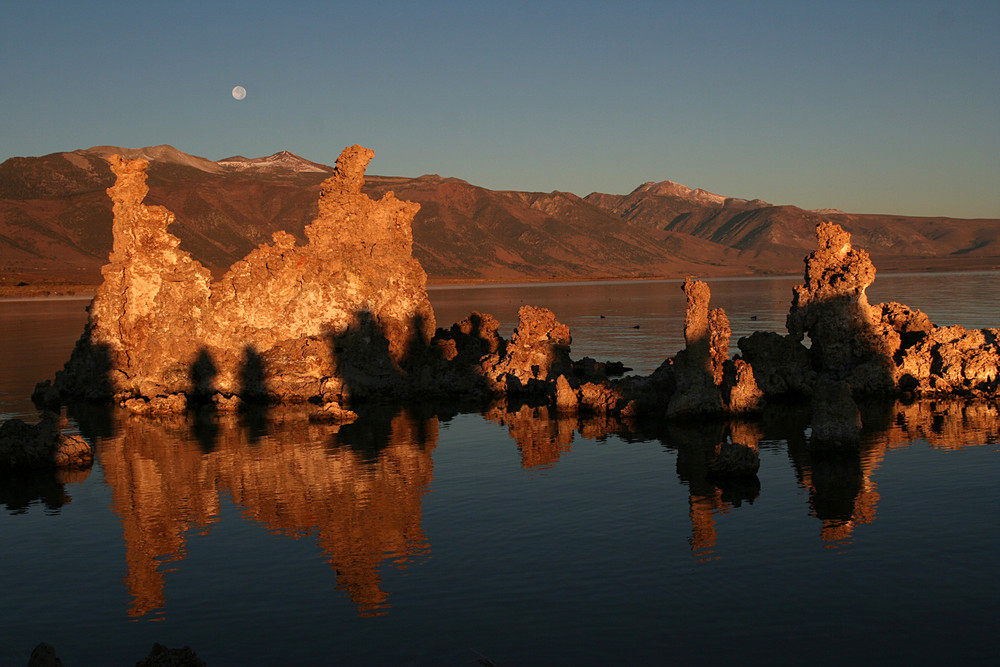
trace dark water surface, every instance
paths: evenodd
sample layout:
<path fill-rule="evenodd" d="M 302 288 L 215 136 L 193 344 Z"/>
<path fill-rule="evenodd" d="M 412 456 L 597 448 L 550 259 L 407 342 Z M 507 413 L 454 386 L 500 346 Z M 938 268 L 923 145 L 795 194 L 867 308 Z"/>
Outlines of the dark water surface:
<path fill-rule="evenodd" d="M 752 424 L 686 426 L 646 433 L 599 420 L 555 419 L 543 408 L 462 415 L 420 406 L 366 409 L 357 423 L 341 427 L 313 424 L 284 412 L 141 419 L 116 413 L 78 412 L 73 424 L 97 445 L 97 462 L 90 472 L 42 476 L 0 476 L 0 665 L 23 665 L 37 642 L 51 642 L 66 665 L 133 664 L 156 642 L 192 646 L 208 664 L 477 664 L 483 656 L 499 664 L 894 664 L 985 663 L 996 657 L 995 627 L 1000 595 L 1000 526 L 994 514 L 1000 498 L 1000 418 L 995 405 L 938 402 L 865 406 L 865 443 L 859 453 L 822 456 L 808 450 L 806 417 L 789 412 Z M 549 306 L 574 333 L 573 356 L 624 361 L 645 375 L 682 347 L 683 295 L 677 281 L 432 289 L 439 327 L 477 310 L 494 314 L 510 336 L 520 304 Z M 35 382 L 55 374 L 82 330 L 86 300 L 0 301 L 0 415 L 38 417 L 27 398 Z M 895 300 L 925 310 L 937 325 L 1000 326 L 998 273 L 919 276 L 880 275 L 868 293 L 872 302 Z M 714 305 L 727 309 L 736 339 L 755 330 L 782 330 L 794 278 L 710 281 Z M 724 434 L 760 444 L 761 468 L 755 481 L 722 484 L 706 478 L 706 458 Z"/>

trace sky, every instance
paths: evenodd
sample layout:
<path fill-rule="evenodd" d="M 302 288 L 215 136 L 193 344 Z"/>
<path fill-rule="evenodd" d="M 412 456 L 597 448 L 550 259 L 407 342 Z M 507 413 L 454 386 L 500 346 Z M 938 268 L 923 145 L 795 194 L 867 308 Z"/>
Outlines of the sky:
<path fill-rule="evenodd" d="M 332 166 L 343 147 L 357 143 L 376 151 L 368 173 L 394 176 L 440 174 L 492 189 L 625 194 L 647 181 L 669 180 L 728 196 L 860 213 L 1000 218 L 1000 0 L 969 1 L 681 2 L 433 2 L 212 2 L 76 2 L 0 0 L 0 160 L 106 145 L 134 148 L 164 144 L 213 160 L 237 155 L 261 157 L 283 150 Z M 242 101 L 230 94 L 238 84 L 248 91 Z"/>

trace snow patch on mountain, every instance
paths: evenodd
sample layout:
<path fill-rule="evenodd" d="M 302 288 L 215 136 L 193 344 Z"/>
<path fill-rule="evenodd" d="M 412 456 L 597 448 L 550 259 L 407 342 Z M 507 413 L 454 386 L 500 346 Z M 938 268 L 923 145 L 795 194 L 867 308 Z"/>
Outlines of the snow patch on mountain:
<path fill-rule="evenodd" d="M 270 156 L 255 158 L 246 158 L 239 155 L 217 161 L 218 165 L 228 170 L 244 170 L 248 169 L 259 170 L 288 170 L 296 172 L 306 172 L 329 173 L 333 171 L 330 167 L 309 161 L 288 151 L 281 151 Z"/>
<path fill-rule="evenodd" d="M 723 196 L 698 188 L 691 188 L 682 184 L 667 180 L 659 182 L 645 182 L 630 194 L 647 194 L 659 196 L 673 196 L 704 205 L 723 207 L 727 202 L 742 203 L 748 203 L 748 200 Z M 759 200 L 753 200 L 763 205 L 767 205 L 767 203 Z"/>

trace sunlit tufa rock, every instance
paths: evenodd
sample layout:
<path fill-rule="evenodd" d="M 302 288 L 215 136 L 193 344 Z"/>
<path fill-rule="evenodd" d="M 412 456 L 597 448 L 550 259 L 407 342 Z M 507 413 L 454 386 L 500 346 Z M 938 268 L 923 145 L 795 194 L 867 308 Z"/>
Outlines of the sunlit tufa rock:
<path fill-rule="evenodd" d="M 402 385 L 415 350 L 428 346 L 436 325 L 426 292 L 426 274 L 413 257 L 411 223 L 419 205 L 397 200 L 391 192 L 376 202 L 361 192 L 364 171 L 374 152 L 355 145 L 342 152 L 334 174 L 322 184 L 318 217 L 304 230 L 309 242 L 301 246 L 292 235 L 282 231 L 236 264 L 216 283 L 207 269 L 179 248 L 179 240 L 167 231 L 175 216 L 161 206 L 145 206 L 147 161 L 111 157 L 111 166 L 118 179 L 108 192 L 114 204 L 114 247 L 93 303 L 85 333 L 55 385 L 61 395 L 100 399 L 117 398 L 145 413 L 171 407 L 156 398 L 182 395 L 200 402 L 217 395 L 290 402 L 303 401 L 333 402 Z"/>

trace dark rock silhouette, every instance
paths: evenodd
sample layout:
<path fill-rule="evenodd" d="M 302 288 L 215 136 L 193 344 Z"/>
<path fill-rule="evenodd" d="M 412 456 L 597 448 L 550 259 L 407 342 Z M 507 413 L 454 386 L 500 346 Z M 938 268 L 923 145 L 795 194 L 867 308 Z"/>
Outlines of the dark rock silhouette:
<path fill-rule="evenodd" d="M 766 396 L 799 399 L 810 396 L 816 373 L 813 368 L 809 349 L 793 337 L 772 332 L 755 332 L 749 336 L 738 339 L 738 346 L 744 359 L 752 365 L 758 386 Z"/>
<path fill-rule="evenodd" d="M 70 469 L 91 467 L 94 455 L 92 448 L 82 437 L 61 433 L 68 420 L 53 412 L 45 412 L 38 424 L 30 425 L 19 419 L 11 419 L 0 424 L 0 466 L 30 469 L 63 468 Z"/>
<path fill-rule="evenodd" d="M 845 381 L 834 381 L 823 377 L 817 384 L 813 393 L 812 406 L 812 432 L 810 443 L 814 446 L 832 447 L 857 445 L 861 433 L 862 421 L 859 409 L 852 396 L 852 387 Z"/>
<path fill-rule="evenodd" d="M 136 663 L 136 667 L 205 667 L 206 663 L 198 657 L 196 653 L 187 645 L 181 648 L 171 649 L 159 643 L 155 643 L 150 652 L 145 658 Z"/>
<path fill-rule="evenodd" d="M 28 667 L 62 667 L 63 663 L 57 655 L 53 646 L 45 642 L 41 642 L 33 649 L 28 662 Z"/>

